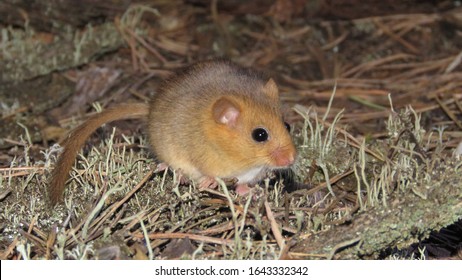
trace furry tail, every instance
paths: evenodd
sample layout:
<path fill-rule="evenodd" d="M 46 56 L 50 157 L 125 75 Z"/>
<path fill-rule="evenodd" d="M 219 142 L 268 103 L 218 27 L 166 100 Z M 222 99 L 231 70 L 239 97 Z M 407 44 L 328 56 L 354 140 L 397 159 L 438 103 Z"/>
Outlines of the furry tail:
<path fill-rule="evenodd" d="M 69 172 L 74 162 L 78 152 L 81 148 L 87 139 L 93 132 L 104 124 L 117 120 L 128 119 L 146 118 L 148 116 L 149 108 L 147 104 L 139 103 L 133 103 L 110 108 L 98 114 L 91 117 L 82 124 L 70 132 L 67 139 L 63 143 L 64 149 L 60 156 L 52 173 L 51 181 L 48 188 L 48 192 L 51 204 L 54 205 L 61 200 L 64 192 L 66 182 L 69 176 Z"/>

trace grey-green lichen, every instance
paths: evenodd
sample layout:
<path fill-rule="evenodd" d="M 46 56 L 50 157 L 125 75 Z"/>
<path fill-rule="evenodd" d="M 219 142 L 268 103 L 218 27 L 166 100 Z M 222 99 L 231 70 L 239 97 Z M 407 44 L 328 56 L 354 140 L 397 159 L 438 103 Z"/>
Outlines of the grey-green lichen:
<path fill-rule="evenodd" d="M 330 179 L 341 173 L 346 176 L 331 184 L 332 193 L 325 187 L 319 188 L 327 178 L 322 170 L 316 169 L 312 181 L 315 192 L 308 188 L 288 194 L 284 192 L 284 181 L 276 180 L 273 185 L 266 180 L 254 188 L 252 199 L 237 196 L 222 186 L 212 192 L 217 196 L 199 190 L 192 184 L 180 184 L 170 172 L 153 173 L 155 165 L 147 149 L 126 149 L 135 143 L 140 147 L 147 147 L 144 137 L 124 137 L 122 142 L 115 142 L 112 136 L 79 156 L 66 190 L 65 203 L 50 210 L 44 199 L 50 169 L 58 151 L 56 146 L 44 152 L 43 162 L 32 163 L 25 157 L 0 174 L 0 194 L 10 191 L 9 195 L 0 201 L 2 231 L 1 242 L 8 244 L 19 238 L 17 250 L 26 259 L 35 246 L 24 232 L 33 224 L 35 231 L 40 230 L 46 234 L 56 230 L 56 240 L 47 258 L 64 259 L 91 259 L 110 255 L 129 256 L 127 245 L 147 239 L 145 258 L 167 258 L 160 249 L 169 240 L 149 237 L 158 233 L 188 233 L 207 237 L 219 234 L 226 243 L 218 246 L 203 241 L 192 245 L 194 253 L 183 258 L 232 259 L 278 259 L 283 252 L 275 242 L 263 205 L 268 200 L 290 248 L 288 253 L 301 258 L 378 258 L 385 249 L 403 248 L 426 237 L 430 232 L 452 223 L 462 216 L 461 158 L 437 147 L 445 144 L 440 140 L 424 140 L 426 135 L 416 123 L 420 120 L 411 108 L 391 115 L 389 127 L 391 138 L 367 145 L 364 141 L 352 145 L 338 129 L 322 129 L 336 126 L 316 119 L 316 115 L 311 113 L 309 121 L 317 124 L 305 124 L 300 133 L 296 132 L 296 142 L 302 151 L 299 159 L 302 163 L 298 167 L 316 168 L 311 162 L 325 162 Z M 427 151 L 430 144 L 446 156 L 436 156 Z M 25 175 L 14 175 L 26 167 Z M 133 190 L 137 191 L 121 204 Z M 350 202 L 342 199 L 350 194 Z M 37 169 L 26 169 L 31 165 Z"/>
<path fill-rule="evenodd" d="M 455 222 L 462 217 L 462 185 L 461 158 L 442 148 L 444 144 L 440 138 L 433 142 L 429 140 L 425 142 L 425 132 L 420 126 L 420 117 L 411 107 L 398 113 L 392 112 L 387 124 L 390 137 L 374 146 L 376 154 L 385 155 L 384 160 L 371 160 L 371 156 L 365 153 L 365 145 L 364 141 L 357 153 L 357 160 L 353 164 L 354 174 L 357 181 L 359 212 L 349 220 L 351 222 L 311 236 L 297 244 L 295 251 L 323 258 L 376 258 L 387 248 L 404 248 L 427 237 L 432 231 L 436 231 Z M 430 143 L 439 154 L 429 152 Z"/>
<path fill-rule="evenodd" d="M 106 52 L 116 49 L 121 46 L 124 42 L 114 23 L 106 23 L 98 26 L 94 26 L 88 25 L 86 29 L 82 32 L 75 31 L 73 37 L 65 36 L 56 36 L 53 42 L 48 43 L 34 38 L 35 34 L 32 30 L 28 29 L 24 31 L 7 28 L 1 30 L 2 38 L 0 53 L 3 63 L 0 64 L 0 83 L 21 81 L 48 74 L 54 71 L 59 71 L 86 64 L 96 57 Z"/>

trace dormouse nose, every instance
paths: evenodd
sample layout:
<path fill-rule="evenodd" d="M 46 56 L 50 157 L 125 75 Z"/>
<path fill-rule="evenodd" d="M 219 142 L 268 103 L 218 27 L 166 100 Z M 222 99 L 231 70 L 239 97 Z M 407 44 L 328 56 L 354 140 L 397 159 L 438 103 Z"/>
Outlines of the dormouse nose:
<path fill-rule="evenodd" d="M 286 167 L 292 165 L 295 161 L 296 152 L 294 147 L 292 144 L 287 147 L 280 147 L 276 149 L 272 152 L 272 157 L 276 166 L 279 167 Z"/>

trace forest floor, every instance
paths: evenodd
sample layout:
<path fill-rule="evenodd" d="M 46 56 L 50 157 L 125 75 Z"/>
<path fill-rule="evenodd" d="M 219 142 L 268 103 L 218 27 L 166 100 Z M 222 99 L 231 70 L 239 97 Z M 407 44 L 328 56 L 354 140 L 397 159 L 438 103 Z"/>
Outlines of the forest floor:
<path fill-rule="evenodd" d="M 67 18 L 68 27 L 63 27 L 63 13 L 38 22 L 34 11 L 0 3 L 0 16 L 10 9 L 12 18 L 3 17 L 0 64 L 0 259 L 147 259 L 151 258 L 250 259 L 301 259 L 462 258 L 461 154 L 462 146 L 462 12 L 455 1 L 412 1 L 408 4 L 392 0 L 360 5 L 354 0 L 346 0 L 333 7 L 329 1 L 291 0 L 228 1 L 186 0 L 182 1 L 152 1 L 149 6 L 135 4 L 125 7 L 95 7 L 103 15 L 91 17 L 82 24 Z M 291 124 L 293 137 L 299 151 L 298 162 L 289 176 L 277 176 L 260 184 L 251 199 L 240 197 L 224 186 L 211 190 L 197 190 L 193 184 L 179 184 L 171 172 L 158 172 L 147 142 L 143 121 L 119 121 L 103 127 L 90 139 L 78 159 L 68 184 L 65 202 L 51 209 L 45 196 L 50 174 L 59 152 L 59 147 L 53 144 L 63 139 L 71 129 L 99 110 L 125 102 L 145 102 L 154 96 L 160 82 L 177 70 L 195 62 L 223 56 L 243 66 L 255 68 L 274 78 L 279 87 L 285 120 Z"/>

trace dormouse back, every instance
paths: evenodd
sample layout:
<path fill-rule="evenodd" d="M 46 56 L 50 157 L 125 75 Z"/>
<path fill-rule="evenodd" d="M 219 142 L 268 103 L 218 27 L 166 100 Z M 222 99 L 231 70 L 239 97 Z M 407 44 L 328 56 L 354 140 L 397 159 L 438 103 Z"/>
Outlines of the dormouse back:
<path fill-rule="evenodd" d="M 178 102 L 182 99 L 193 102 L 199 100 L 205 103 L 211 102 L 224 95 L 228 95 L 237 96 L 265 106 L 277 104 L 278 100 L 277 88 L 273 80 L 266 77 L 261 72 L 248 68 L 242 67 L 227 60 L 220 59 L 202 62 L 192 65 L 164 82 L 160 87 L 157 95 L 154 99 L 160 98 L 161 99 L 165 98 L 172 102 Z"/>

